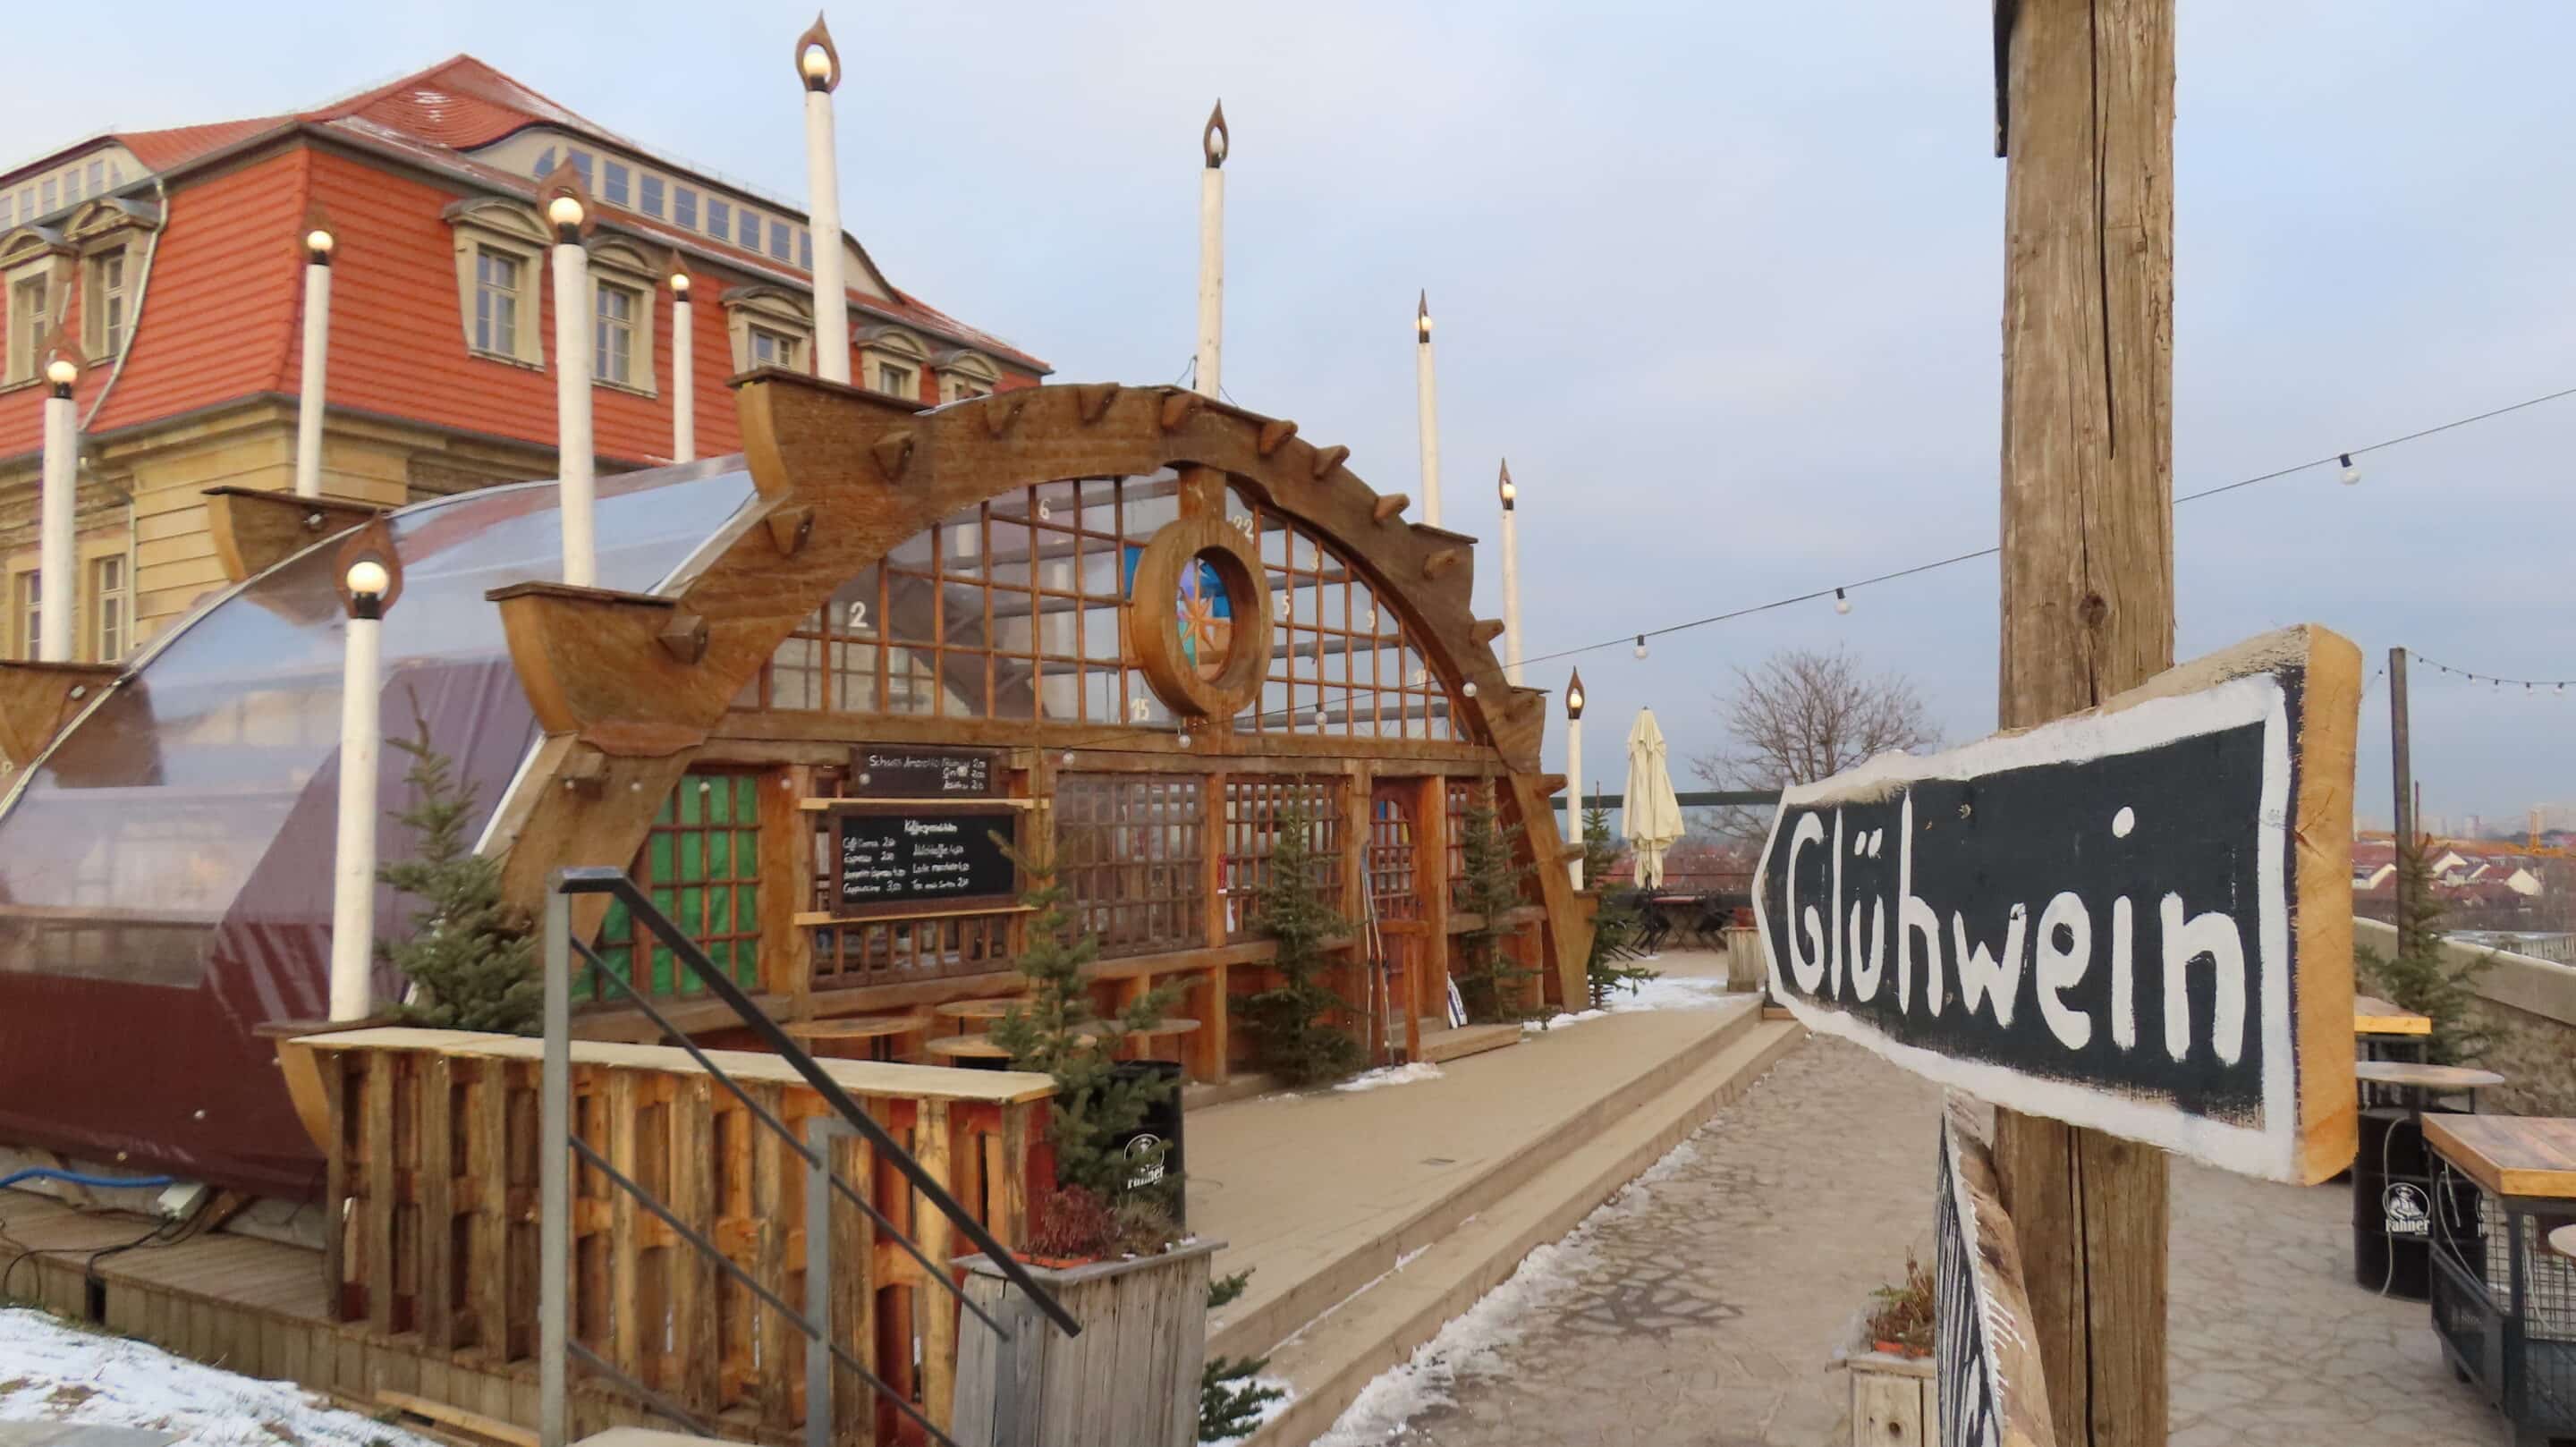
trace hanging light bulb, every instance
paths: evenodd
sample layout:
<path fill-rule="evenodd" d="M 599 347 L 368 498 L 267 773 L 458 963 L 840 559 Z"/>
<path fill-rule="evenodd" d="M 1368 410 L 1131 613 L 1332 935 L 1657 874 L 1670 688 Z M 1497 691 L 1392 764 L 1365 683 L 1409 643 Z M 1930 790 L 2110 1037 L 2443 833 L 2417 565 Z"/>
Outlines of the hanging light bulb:
<path fill-rule="evenodd" d="M 1639 659 L 1644 659 L 1648 657 L 1648 648 L 1643 634 L 1638 634 L 1636 638 L 1633 650 L 1634 656 Z"/>
<path fill-rule="evenodd" d="M 1839 615 L 1848 615 L 1852 610 L 1852 605 L 1843 588 L 1838 587 L 1834 590 L 1835 610 Z"/>
<path fill-rule="evenodd" d="M 2349 453 L 2339 454 L 2341 480 L 2346 486 L 2357 485 L 2361 480 L 2362 474 Z"/>
<path fill-rule="evenodd" d="M 1184 749 L 1190 747 L 1192 741 L 1189 733 L 1182 731 L 1175 736 L 1178 746 Z"/>
<path fill-rule="evenodd" d="M 1478 696 L 1478 686 L 1472 679 L 1462 684 L 1462 691 L 1465 697 L 1472 698 Z"/>

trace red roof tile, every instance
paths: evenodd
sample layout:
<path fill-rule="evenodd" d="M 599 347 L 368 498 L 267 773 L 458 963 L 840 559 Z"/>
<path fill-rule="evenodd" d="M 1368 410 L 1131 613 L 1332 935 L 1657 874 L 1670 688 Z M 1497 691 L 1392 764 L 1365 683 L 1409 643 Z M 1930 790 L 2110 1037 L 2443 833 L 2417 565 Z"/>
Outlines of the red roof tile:
<path fill-rule="evenodd" d="M 140 164 L 152 171 L 165 171 L 259 134 L 289 124 L 291 117 L 269 116 L 149 131 L 116 133 L 114 138 L 131 152 Z"/>
<path fill-rule="evenodd" d="M 583 131 L 601 138 L 630 144 L 471 56 L 460 54 L 438 65 L 349 100 L 306 113 L 306 119 L 362 118 L 449 148 L 470 149 L 486 145 L 528 125 L 541 122 Z"/>

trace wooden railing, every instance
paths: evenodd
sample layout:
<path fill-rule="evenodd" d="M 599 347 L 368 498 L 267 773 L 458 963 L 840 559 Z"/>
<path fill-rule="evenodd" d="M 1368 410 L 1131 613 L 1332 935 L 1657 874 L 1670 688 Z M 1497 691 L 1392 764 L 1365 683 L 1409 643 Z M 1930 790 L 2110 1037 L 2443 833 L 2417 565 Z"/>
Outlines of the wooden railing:
<path fill-rule="evenodd" d="M 459 1032 L 376 1028 L 307 1038 L 329 1110 L 328 1167 L 325 1268 L 338 1318 L 486 1367 L 531 1360 L 537 1347 L 539 1041 Z M 574 1341 L 691 1414 L 776 1437 L 804 1422 L 803 1337 L 596 1170 L 577 1167 L 573 1179 Z M 645 1187 L 766 1290 L 802 1302 L 807 1218 L 804 1162 L 680 1049 L 578 1041 L 573 1047 L 573 1123 L 619 1173 Z M 824 1068 L 989 1231 L 1016 1247 L 1029 1231 L 1031 1182 L 1053 1179 L 1043 1142 L 1050 1080 L 1030 1074 L 830 1061 Z M 833 1331 L 847 1350 L 943 1424 L 950 1408 L 957 1336 L 954 1298 L 926 1287 L 921 1267 L 846 1200 L 833 1214 Z M 952 1229 L 858 1139 L 842 1139 L 833 1165 L 891 1220 L 911 1224 L 928 1259 L 949 1260 Z M 766 1109 L 798 1132 L 829 1108 L 779 1056 L 725 1050 L 710 1057 Z M 863 1388 L 835 1391 L 838 1441 L 902 1441 L 898 1415 Z"/>

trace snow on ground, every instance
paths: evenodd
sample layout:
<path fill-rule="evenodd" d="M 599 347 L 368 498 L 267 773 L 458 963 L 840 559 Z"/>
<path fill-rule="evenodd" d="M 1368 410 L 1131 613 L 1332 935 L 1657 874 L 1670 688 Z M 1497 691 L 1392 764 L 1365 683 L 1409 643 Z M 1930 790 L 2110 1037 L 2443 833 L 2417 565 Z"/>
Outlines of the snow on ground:
<path fill-rule="evenodd" d="M 1335 1091 L 1358 1092 L 1441 1079 L 1444 1073 L 1438 1065 L 1428 1062 L 1415 1062 L 1400 1066 L 1383 1067 L 1366 1071 L 1334 1086 Z"/>
<path fill-rule="evenodd" d="M 1687 1138 L 1556 1242 L 1536 1246 L 1512 1275 L 1447 1324 L 1406 1361 L 1375 1378 L 1312 1447 L 1375 1447 L 1397 1438 L 1417 1414 L 1452 1400 L 1451 1389 L 1459 1379 L 1494 1367 L 1501 1351 L 1519 1338 L 1523 1324 L 1534 1320 L 1579 1274 L 1592 1255 L 1591 1237 L 1600 1226 L 1644 1208 L 1651 1189 L 1695 1159 L 1698 1147 Z"/>
<path fill-rule="evenodd" d="M 356 1413 L 315 1405 L 316 1399 L 294 1383 L 265 1381 L 225 1372 L 129 1339 L 73 1327 L 37 1310 L 0 1309 L 0 1420 L 34 1420 L 154 1429 L 180 1434 L 179 1447 L 433 1447 L 427 1440 Z"/>
<path fill-rule="evenodd" d="M 1535 1033 L 1579 1024 L 1616 1014 L 1643 1011 L 1709 1009 L 1741 996 L 1732 993 L 1723 978 L 1685 977 L 1660 977 L 1639 981 L 1634 992 L 1624 988 L 1613 991 L 1605 1007 L 1554 1016 L 1548 1019 L 1524 1022 L 1525 1033 Z"/>

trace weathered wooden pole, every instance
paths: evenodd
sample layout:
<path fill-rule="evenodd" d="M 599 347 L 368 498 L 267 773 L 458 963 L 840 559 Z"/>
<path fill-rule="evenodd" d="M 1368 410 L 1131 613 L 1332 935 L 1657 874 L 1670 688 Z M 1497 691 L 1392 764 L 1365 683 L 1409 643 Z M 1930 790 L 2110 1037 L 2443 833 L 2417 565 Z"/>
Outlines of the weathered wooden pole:
<path fill-rule="evenodd" d="M 1223 294 L 1224 163 L 1231 143 L 1220 100 L 1213 109 L 1202 133 L 1204 166 L 1202 172 L 1196 357 L 1194 371 L 1194 389 L 1212 399 L 1220 396 Z"/>
<path fill-rule="evenodd" d="M 2399 928 L 2398 950 L 2403 955 L 2411 942 L 2406 937 L 2409 918 L 2409 882 L 2403 853 L 2415 845 L 2417 827 L 2415 789 L 2412 783 L 2407 658 L 2404 647 L 2392 647 L 2389 654 L 2391 754 L 2393 790 L 2392 842 L 2397 852 L 2395 883 L 2395 920 Z"/>
<path fill-rule="evenodd" d="M 2171 499 L 2173 0 L 2007 0 L 1997 6 L 1998 152 L 2008 157 L 2002 471 L 2000 724 L 2023 727 L 2093 706 L 2171 666 L 2174 623 Z M 2159 1447 L 2166 1439 L 2167 1160 L 2159 1150 L 2046 1119 L 1999 1110 L 1994 1154 L 2024 1257 L 2034 1325 L 2060 1447 Z"/>

